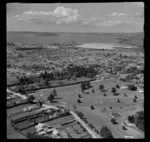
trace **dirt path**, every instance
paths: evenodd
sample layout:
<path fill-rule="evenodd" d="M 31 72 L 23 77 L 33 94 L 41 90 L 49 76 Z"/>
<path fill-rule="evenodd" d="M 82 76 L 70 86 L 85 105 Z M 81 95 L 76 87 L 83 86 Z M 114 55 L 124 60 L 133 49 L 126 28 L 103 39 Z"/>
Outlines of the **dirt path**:
<path fill-rule="evenodd" d="M 100 138 L 100 136 L 99 136 L 94 132 L 88 128 L 86 124 L 81 120 L 75 112 L 71 111 L 69 112 L 74 116 L 76 120 L 80 122 L 85 128 L 92 136 L 94 138 Z"/>
<path fill-rule="evenodd" d="M 7 92 L 12 93 L 17 96 L 21 97 L 23 99 L 27 99 L 27 97 L 23 95 L 22 95 L 19 93 L 12 92 L 12 91 L 7 88 Z"/>

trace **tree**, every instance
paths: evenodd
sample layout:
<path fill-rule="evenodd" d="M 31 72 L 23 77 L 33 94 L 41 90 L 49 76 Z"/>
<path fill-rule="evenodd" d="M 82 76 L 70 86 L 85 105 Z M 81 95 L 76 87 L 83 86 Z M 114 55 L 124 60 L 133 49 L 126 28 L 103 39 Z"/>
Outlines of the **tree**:
<path fill-rule="evenodd" d="M 91 81 L 86 81 L 84 82 L 85 88 L 85 89 L 89 89 L 91 87 L 90 82 Z"/>
<path fill-rule="evenodd" d="M 107 96 L 106 92 L 105 94 L 104 92 L 104 96 Z"/>
<path fill-rule="evenodd" d="M 81 83 L 81 87 L 82 93 L 84 93 L 85 87 L 84 83 Z"/>
<path fill-rule="evenodd" d="M 49 136 L 38 135 L 38 134 L 28 132 L 27 134 L 27 138 L 32 139 L 51 139 L 51 137 Z"/>
<path fill-rule="evenodd" d="M 95 109 L 93 105 L 91 105 L 91 108 L 92 110 Z"/>
<path fill-rule="evenodd" d="M 122 126 L 123 131 L 124 130 L 126 130 L 128 129 L 124 126 Z"/>
<path fill-rule="evenodd" d="M 136 112 L 135 117 L 135 123 L 136 127 L 143 131 L 144 133 L 144 111 L 138 111 L 140 112 Z"/>
<path fill-rule="evenodd" d="M 112 109 L 111 105 L 109 108 Z"/>
<path fill-rule="evenodd" d="M 92 89 L 92 93 L 95 93 L 95 91 L 96 90 Z"/>
<path fill-rule="evenodd" d="M 25 94 L 25 89 L 24 84 L 23 86 L 22 84 L 18 86 L 17 92 L 22 93 L 20 94 Z"/>
<path fill-rule="evenodd" d="M 57 91 L 56 93 L 55 87 L 52 92 L 53 95 L 56 96 L 57 96 Z"/>
<path fill-rule="evenodd" d="M 116 92 L 115 94 L 114 92 L 114 96 L 118 96 L 120 94 Z"/>
<path fill-rule="evenodd" d="M 99 88 L 102 92 L 104 89 L 104 85 L 102 83 L 99 87 Z"/>
<path fill-rule="evenodd" d="M 76 105 L 71 106 L 74 108 L 72 109 L 77 109 Z"/>
<path fill-rule="evenodd" d="M 116 88 L 120 88 L 120 87 L 117 83 Z"/>
<path fill-rule="evenodd" d="M 35 97 L 32 95 L 30 95 L 27 99 L 27 100 L 29 103 L 33 103 L 33 100 L 35 100 Z"/>
<path fill-rule="evenodd" d="M 44 86 L 47 87 L 49 86 L 49 80 L 46 78 L 44 81 Z"/>
<path fill-rule="evenodd" d="M 130 123 L 134 123 L 135 118 L 134 115 L 130 115 L 132 116 L 128 116 L 128 120 Z"/>
<path fill-rule="evenodd" d="M 136 91 L 137 89 L 138 88 L 134 85 L 128 85 L 128 90 L 132 91 Z"/>
<path fill-rule="evenodd" d="M 118 124 L 118 123 L 115 118 L 112 118 L 111 121 L 113 124 Z"/>
<path fill-rule="evenodd" d="M 138 113 L 137 111 L 135 115 L 128 116 L 128 120 L 130 123 L 134 123 L 136 126 L 138 128 L 144 132 L 144 111 L 139 111 Z"/>
<path fill-rule="evenodd" d="M 120 103 L 120 99 L 118 99 L 117 102 Z"/>
<path fill-rule="evenodd" d="M 53 94 L 50 94 L 48 98 L 48 99 L 52 104 L 52 102 L 54 98 Z"/>
<path fill-rule="evenodd" d="M 78 103 L 82 103 L 80 99 L 77 100 Z"/>
<path fill-rule="evenodd" d="M 114 93 L 116 93 L 116 88 L 112 87 L 112 93 L 116 94 Z"/>
<path fill-rule="evenodd" d="M 109 130 L 111 129 L 109 129 L 105 126 L 103 126 L 100 131 L 100 135 L 104 138 L 113 138 L 112 132 Z"/>
<path fill-rule="evenodd" d="M 128 94 L 124 93 L 124 97 L 127 97 L 127 95 Z"/>
<path fill-rule="evenodd" d="M 45 102 L 42 100 L 38 100 L 37 103 L 39 106 L 43 106 L 41 105 Z"/>
<path fill-rule="evenodd" d="M 81 98 L 82 98 L 81 94 L 79 94 L 78 97 Z"/>

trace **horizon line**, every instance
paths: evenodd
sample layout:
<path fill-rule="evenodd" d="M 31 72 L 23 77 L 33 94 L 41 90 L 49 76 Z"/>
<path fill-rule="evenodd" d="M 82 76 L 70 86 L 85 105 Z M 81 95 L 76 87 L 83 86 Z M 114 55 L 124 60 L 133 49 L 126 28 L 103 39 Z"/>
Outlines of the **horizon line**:
<path fill-rule="evenodd" d="M 29 32 L 42 33 L 94 33 L 98 34 L 105 33 L 111 33 L 109 34 L 113 33 L 111 34 L 116 33 L 144 33 L 144 31 L 138 32 L 53 32 L 39 31 L 6 31 L 9 32 Z"/>

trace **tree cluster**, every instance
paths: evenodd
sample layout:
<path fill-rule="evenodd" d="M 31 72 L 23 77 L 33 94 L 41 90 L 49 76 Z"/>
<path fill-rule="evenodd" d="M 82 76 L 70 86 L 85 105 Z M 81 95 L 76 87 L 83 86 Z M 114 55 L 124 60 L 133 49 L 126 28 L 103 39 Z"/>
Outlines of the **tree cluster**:
<path fill-rule="evenodd" d="M 128 90 L 132 91 L 136 91 L 137 89 L 138 88 L 134 85 L 128 85 Z"/>
<path fill-rule="evenodd" d="M 139 111 L 138 113 L 137 111 L 135 115 L 128 116 L 128 120 L 130 123 L 134 123 L 136 126 L 138 128 L 144 132 L 144 111 Z"/>
<path fill-rule="evenodd" d="M 23 93 L 25 92 L 23 91 L 33 88 L 46 87 L 50 87 L 51 85 L 49 81 L 60 80 L 66 79 L 66 77 L 69 81 L 72 78 L 76 78 L 74 79 L 81 77 L 94 78 L 92 77 L 96 76 L 97 72 L 92 66 L 90 67 L 86 67 L 74 65 L 69 65 L 67 68 L 61 71 L 50 72 L 50 73 L 46 71 L 43 74 L 43 72 L 36 76 L 28 76 L 22 75 L 24 76 L 20 76 L 17 78 L 19 81 L 20 87 L 18 88 L 18 92 Z M 87 82 L 86 82 L 83 88 L 88 86 Z"/>
<path fill-rule="evenodd" d="M 113 136 L 111 130 L 109 129 L 105 126 L 103 126 L 100 131 L 100 135 L 104 138 L 113 138 Z"/>

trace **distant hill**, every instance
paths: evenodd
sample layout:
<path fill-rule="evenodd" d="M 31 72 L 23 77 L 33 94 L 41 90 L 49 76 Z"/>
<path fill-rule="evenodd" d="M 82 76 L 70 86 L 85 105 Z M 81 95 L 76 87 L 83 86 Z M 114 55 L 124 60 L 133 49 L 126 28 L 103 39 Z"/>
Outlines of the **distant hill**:
<path fill-rule="evenodd" d="M 57 33 L 43 32 L 39 32 L 25 31 L 10 31 L 6 32 L 9 34 L 10 33 L 18 33 L 29 34 L 37 36 L 58 36 L 58 34 Z"/>
<path fill-rule="evenodd" d="M 134 45 L 139 47 L 143 48 L 144 44 L 144 33 L 136 33 L 134 34 L 130 34 L 126 35 L 126 33 L 124 36 L 119 38 L 118 41 L 119 39 L 119 43 L 124 44 Z"/>

